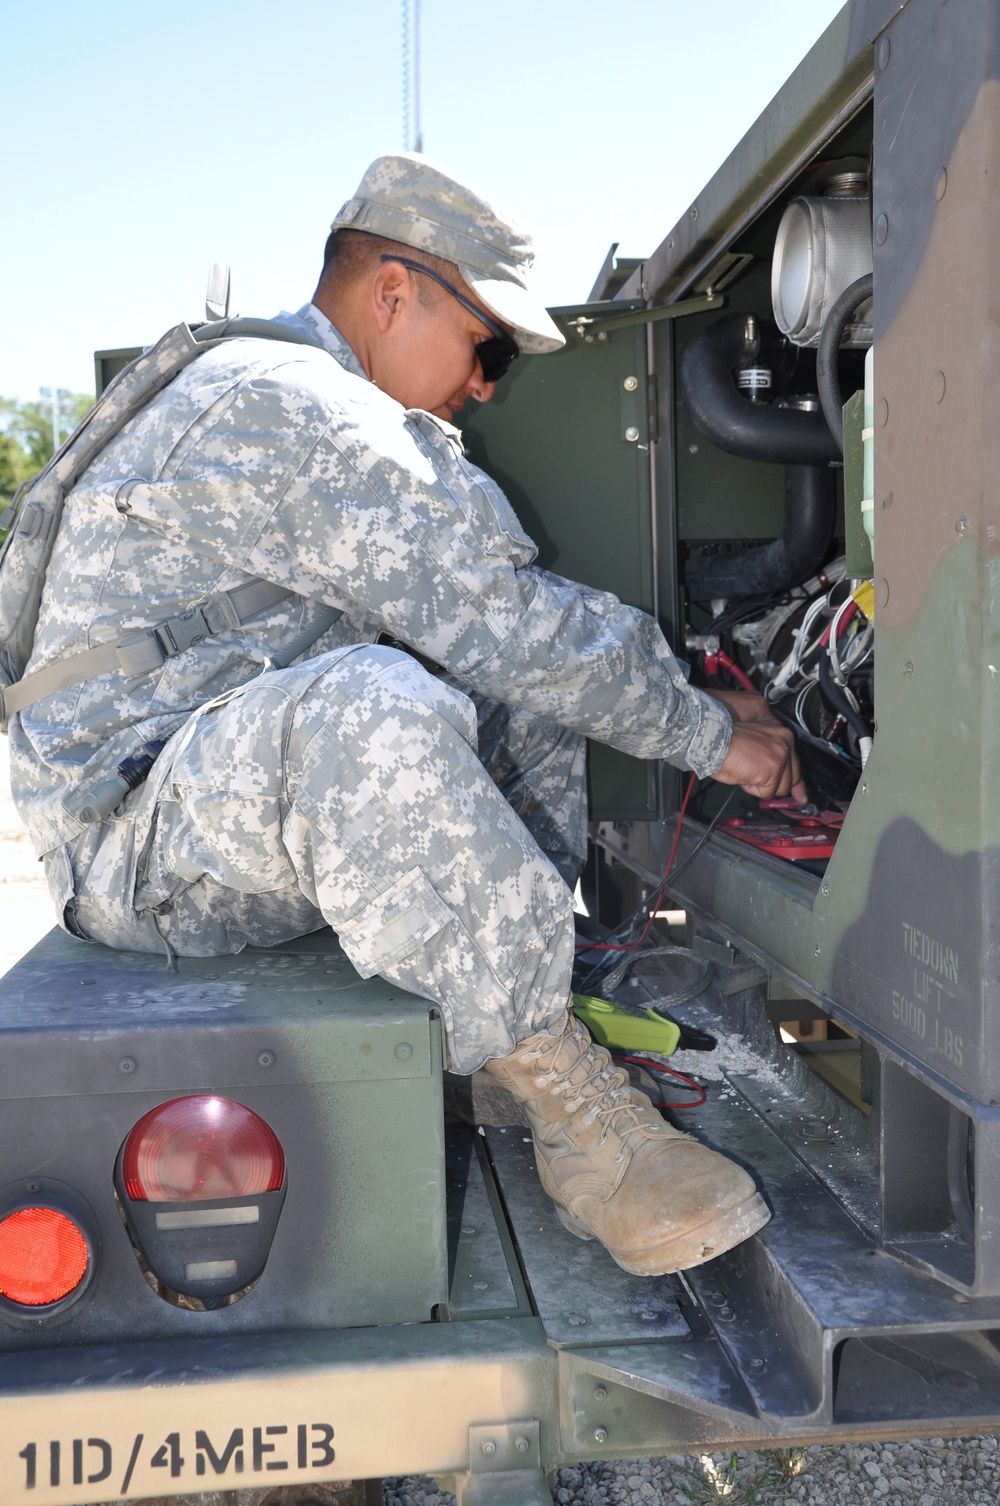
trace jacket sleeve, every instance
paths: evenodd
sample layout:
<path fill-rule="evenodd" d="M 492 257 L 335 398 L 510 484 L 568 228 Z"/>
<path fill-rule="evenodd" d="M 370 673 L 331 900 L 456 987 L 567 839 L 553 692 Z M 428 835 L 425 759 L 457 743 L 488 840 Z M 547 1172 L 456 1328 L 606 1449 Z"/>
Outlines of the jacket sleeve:
<path fill-rule="evenodd" d="M 640 757 L 661 757 L 702 774 L 716 773 L 728 752 L 732 720 L 719 703 L 689 685 L 654 619 L 608 594 L 561 578 L 533 565 L 535 550 L 500 488 L 462 455 L 456 431 L 421 412 L 408 413 L 371 387 L 348 409 L 338 413 L 294 476 L 247 556 L 246 568 L 337 604 L 355 603 L 392 634 L 487 693 Z"/>

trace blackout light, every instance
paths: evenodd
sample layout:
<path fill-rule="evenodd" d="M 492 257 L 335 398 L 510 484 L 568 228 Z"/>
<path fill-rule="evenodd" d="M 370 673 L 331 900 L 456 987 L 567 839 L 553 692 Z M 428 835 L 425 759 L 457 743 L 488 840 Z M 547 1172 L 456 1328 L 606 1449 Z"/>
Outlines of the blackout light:
<path fill-rule="evenodd" d="M 159 1293 L 167 1299 L 195 1298 L 207 1308 L 233 1300 L 259 1279 L 268 1255 L 285 1195 L 285 1157 L 279 1140 L 265 1120 L 245 1105 L 220 1095 L 197 1094 L 170 1100 L 148 1111 L 134 1124 L 119 1153 L 114 1178 L 132 1240 Z"/>
<path fill-rule="evenodd" d="M 171 1100 L 147 1113 L 135 1125 L 126 1140 L 122 1160 L 122 1174 L 128 1196 L 134 1200 L 168 1202 L 236 1197 L 277 1190 L 284 1179 L 284 1157 L 279 1141 L 265 1121 L 247 1107 L 228 1098 L 198 1095 Z"/>

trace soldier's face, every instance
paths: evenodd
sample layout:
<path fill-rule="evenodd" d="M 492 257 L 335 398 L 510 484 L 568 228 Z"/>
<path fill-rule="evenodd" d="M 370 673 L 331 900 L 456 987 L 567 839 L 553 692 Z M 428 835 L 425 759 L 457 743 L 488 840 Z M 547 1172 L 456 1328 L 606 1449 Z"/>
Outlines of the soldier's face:
<path fill-rule="evenodd" d="M 379 370 L 371 372 L 380 387 L 407 408 L 421 408 L 451 422 L 471 397 L 483 403 L 492 399 L 496 384 L 485 380 L 475 352 L 478 343 L 491 335 L 488 327 L 443 290 L 426 283 L 421 293 L 416 276 L 401 269 L 408 282 L 395 288 L 393 314 L 379 353 Z"/>

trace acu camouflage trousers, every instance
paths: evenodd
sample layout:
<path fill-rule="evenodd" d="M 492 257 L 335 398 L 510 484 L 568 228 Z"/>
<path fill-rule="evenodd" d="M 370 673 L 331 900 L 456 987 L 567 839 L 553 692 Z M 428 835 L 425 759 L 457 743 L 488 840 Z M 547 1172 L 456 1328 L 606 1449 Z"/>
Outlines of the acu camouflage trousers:
<path fill-rule="evenodd" d="M 264 673 L 249 685 L 200 709 L 167 744 L 145 786 L 129 798 L 120 817 L 89 829 L 45 863 L 66 926 L 81 937 L 125 949 L 205 956 L 272 945 L 330 924 L 360 975 L 384 977 L 441 1006 L 453 1069 L 467 1073 L 555 1021 L 568 1000 L 574 941 L 571 884 L 585 852 L 584 744 L 578 735 L 434 677 L 399 650 L 366 644 L 333 651 L 290 669 Z"/>

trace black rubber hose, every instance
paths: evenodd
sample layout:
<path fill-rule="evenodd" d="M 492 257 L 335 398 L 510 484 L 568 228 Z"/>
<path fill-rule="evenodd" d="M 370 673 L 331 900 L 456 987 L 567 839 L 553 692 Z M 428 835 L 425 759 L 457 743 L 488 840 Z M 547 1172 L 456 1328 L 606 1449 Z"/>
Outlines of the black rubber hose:
<path fill-rule="evenodd" d="M 732 374 L 744 353 L 746 316 L 741 314 L 726 315 L 705 328 L 686 349 L 681 366 L 681 391 L 695 428 L 718 447 L 741 458 L 800 466 L 825 464 L 840 459 L 840 451 L 830 433 L 822 413 L 752 403 L 737 391 Z"/>
<path fill-rule="evenodd" d="M 733 554 L 690 558 L 684 575 L 690 595 L 697 600 L 766 594 L 787 589 L 814 575 L 825 558 L 833 532 L 835 509 L 834 473 L 825 465 L 788 465 L 785 474 L 785 513 L 781 536 L 774 541 Z"/>
<path fill-rule="evenodd" d="M 820 650 L 818 667 L 821 691 L 831 708 L 847 721 L 859 738 L 871 739 L 873 735 L 872 729 L 854 707 L 834 680 L 828 656 L 824 645 Z"/>
<path fill-rule="evenodd" d="M 825 419 L 841 454 L 843 453 L 843 400 L 839 378 L 839 354 L 842 339 L 847 326 L 858 307 L 873 296 L 873 274 L 867 274 L 858 279 L 842 292 L 830 308 L 823 325 L 817 349 L 817 387 Z"/>

